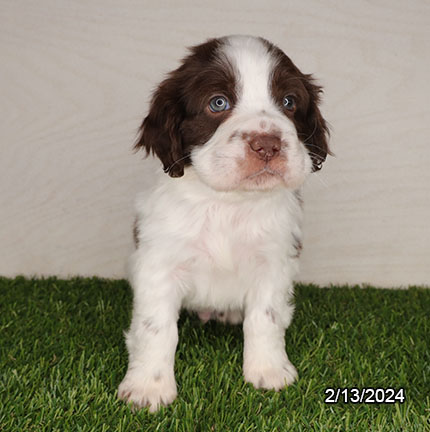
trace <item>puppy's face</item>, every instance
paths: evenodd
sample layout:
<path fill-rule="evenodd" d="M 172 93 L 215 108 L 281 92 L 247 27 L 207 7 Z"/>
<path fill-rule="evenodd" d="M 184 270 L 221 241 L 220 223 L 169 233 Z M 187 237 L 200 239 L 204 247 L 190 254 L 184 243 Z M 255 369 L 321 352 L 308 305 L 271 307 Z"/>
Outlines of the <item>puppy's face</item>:
<path fill-rule="evenodd" d="M 163 163 L 165 172 L 174 177 L 182 176 L 186 167 L 192 165 L 201 180 L 215 190 L 259 190 L 270 189 L 279 185 L 292 189 L 299 187 L 309 173 L 319 169 L 329 151 L 326 138 L 328 130 L 318 108 L 320 87 L 314 85 L 310 76 L 302 74 L 284 53 L 264 39 L 244 36 L 232 36 L 212 40 L 191 49 L 191 53 L 177 70 L 173 71 L 159 86 L 153 97 L 150 110 L 141 127 L 141 134 L 136 146 L 154 152 Z"/>

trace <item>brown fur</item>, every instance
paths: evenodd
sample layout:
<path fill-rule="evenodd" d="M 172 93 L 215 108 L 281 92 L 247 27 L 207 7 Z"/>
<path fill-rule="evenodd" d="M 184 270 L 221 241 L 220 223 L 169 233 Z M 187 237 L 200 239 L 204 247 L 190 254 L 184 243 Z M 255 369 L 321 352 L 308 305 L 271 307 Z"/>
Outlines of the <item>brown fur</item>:
<path fill-rule="evenodd" d="M 164 169 L 171 177 L 179 177 L 183 175 L 185 166 L 191 163 L 189 156 L 191 149 L 195 146 L 204 144 L 212 135 L 221 123 L 229 116 L 230 112 L 212 114 L 207 108 L 210 98 L 220 94 L 218 90 L 223 88 L 223 95 L 227 97 L 232 105 L 236 99 L 234 74 L 229 64 L 220 61 L 216 54 L 220 44 L 220 40 L 214 39 L 191 49 L 191 54 L 183 60 L 183 64 L 177 69 L 169 74 L 168 78 L 161 83 L 153 96 L 149 113 L 142 123 L 139 139 L 135 145 L 135 149 L 143 148 L 148 152 L 154 152 L 163 163 Z"/>
<path fill-rule="evenodd" d="M 184 59 L 181 66 L 169 74 L 154 93 L 151 103 L 149 113 L 140 127 L 140 135 L 135 145 L 135 150 L 144 149 L 148 153 L 155 153 L 163 164 L 164 171 L 174 178 L 184 175 L 184 167 L 191 164 L 190 153 L 193 147 L 205 144 L 214 133 L 220 124 L 227 119 L 234 107 L 237 97 L 235 92 L 236 82 L 233 68 L 224 57 L 218 55 L 223 39 L 213 39 L 190 49 L 190 55 Z M 286 115 L 294 122 L 300 138 L 308 148 L 313 164 L 313 170 L 318 171 L 330 152 L 327 142 L 328 127 L 319 110 L 318 106 L 322 89 L 314 83 L 312 76 L 303 74 L 281 50 L 266 40 L 262 39 L 269 52 L 277 58 L 277 65 L 274 70 L 271 89 L 274 100 L 278 102 Z M 208 105 L 211 98 L 218 95 L 226 96 L 230 103 L 231 110 L 214 114 L 209 110 Z M 283 108 L 283 98 L 287 95 L 292 95 L 297 104 L 292 112 Z"/>
<path fill-rule="evenodd" d="M 322 87 L 315 84 L 312 75 L 308 74 L 303 74 L 293 63 L 280 49 L 269 42 L 265 41 L 267 47 L 277 58 L 277 65 L 274 69 L 272 83 L 272 92 L 274 99 L 282 103 L 284 96 L 288 95 L 292 95 L 296 102 L 296 108 L 292 112 L 284 109 L 285 114 L 293 121 L 297 130 L 299 137 L 308 148 L 313 164 L 313 170 L 318 172 L 326 158 L 327 154 L 331 154 L 328 145 L 327 139 L 329 135 L 329 128 L 318 107 L 322 91 Z"/>

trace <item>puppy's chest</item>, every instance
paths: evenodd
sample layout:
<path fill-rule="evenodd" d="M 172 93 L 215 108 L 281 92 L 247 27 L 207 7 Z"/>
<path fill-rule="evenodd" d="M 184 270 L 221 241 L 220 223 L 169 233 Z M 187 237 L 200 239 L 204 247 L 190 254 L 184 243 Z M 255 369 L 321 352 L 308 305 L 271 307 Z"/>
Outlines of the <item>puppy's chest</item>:
<path fill-rule="evenodd" d="M 215 208 L 208 209 L 204 218 L 197 236 L 193 240 L 190 246 L 193 252 L 195 265 L 200 269 L 204 268 L 208 272 L 217 272 L 232 273 L 237 275 L 250 266 L 259 266 L 264 264 L 268 258 L 267 251 L 279 242 L 279 227 L 273 226 L 269 228 L 266 223 L 255 214 L 244 211 Z"/>
<path fill-rule="evenodd" d="M 218 208 L 216 206 L 207 210 L 197 233 L 189 245 L 192 258 L 189 263 L 185 278 L 190 289 L 184 303 L 186 307 L 193 309 L 200 310 L 207 307 L 219 310 L 225 310 L 229 308 L 241 308 L 247 292 L 256 282 L 262 274 L 267 274 L 278 259 L 285 255 L 284 249 L 287 245 L 288 233 L 282 233 L 281 225 L 271 222 L 269 217 L 264 218 L 256 212 L 244 209 Z"/>
<path fill-rule="evenodd" d="M 227 220 L 223 223 L 206 220 L 199 235 L 195 240 L 191 246 L 195 254 L 195 258 L 198 265 L 220 270 L 229 271 L 237 271 L 240 264 L 250 260 L 259 254 L 259 249 L 262 241 L 255 236 L 248 235 L 247 230 L 242 226 L 235 224 L 229 225 Z"/>

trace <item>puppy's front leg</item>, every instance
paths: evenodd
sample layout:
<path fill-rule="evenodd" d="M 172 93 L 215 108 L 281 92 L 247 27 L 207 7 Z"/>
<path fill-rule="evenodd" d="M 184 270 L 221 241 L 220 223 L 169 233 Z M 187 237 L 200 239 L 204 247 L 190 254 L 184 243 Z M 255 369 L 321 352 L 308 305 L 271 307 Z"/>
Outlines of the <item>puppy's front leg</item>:
<path fill-rule="evenodd" d="M 245 380 L 251 383 L 257 388 L 273 389 L 278 390 L 294 382 L 297 377 L 297 371 L 289 360 L 285 350 L 285 330 L 292 318 L 294 307 L 287 302 L 284 296 L 279 297 L 275 293 L 261 289 L 260 293 L 249 297 L 245 309 L 245 317 L 243 325 L 244 333 L 244 360 L 243 369 Z"/>
<path fill-rule="evenodd" d="M 132 322 L 126 337 L 126 342 L 129 353 L 129 361 L 128 370 L 118 389 L 118 396 L 128 402 L 132 402 L 134 407 L 138 408 L 148 406 L 151 412 L 156 411 L 160 405 L 169 405 L 176 397 L 177 393 L 174 372 L 174 359 L 178 338 L 177 322 L 179 314 L 180 302 L 167 280 L 160 280 L 155 281 L 153 277 L 142 277 L 136 276 L 132 282 L 134 293 L 134 302 Z M 140 274 L 144 272 L 143 268 Z"/>

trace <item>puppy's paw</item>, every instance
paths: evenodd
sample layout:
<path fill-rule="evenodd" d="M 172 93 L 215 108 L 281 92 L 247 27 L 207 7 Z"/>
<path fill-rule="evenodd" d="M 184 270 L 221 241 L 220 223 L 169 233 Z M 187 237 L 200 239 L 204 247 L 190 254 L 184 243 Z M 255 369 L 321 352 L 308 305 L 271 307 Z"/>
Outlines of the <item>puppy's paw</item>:
<path fill-rule="evenodd" d="M 134 409 L 149 407 L 149 412 L 156 412 L 162 405 L 166 406 L 173 402 L 177 395 L 176 383 L 173 373 L 169 373 L 157 372 L 151 375 L 147 373 L 143 373 L 139 371 L 128 371 L 118 389 L 118 397 L 128 403 L 132 403 Z"/>
<path fill-rule="evenodd" d="M 277 391 L 288 385 L 292 384 L 297 379 L 298 375 L 296 370 L 292 363 L 287 359 L 277 365 L 273 364 L 270 361 L 266 362 L 249 362 L 248 364 L 244 364 L 244 376 L 246 381 L 252 384 L 255 388 L 272 389 Z"/>

